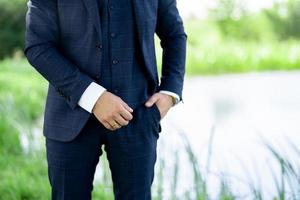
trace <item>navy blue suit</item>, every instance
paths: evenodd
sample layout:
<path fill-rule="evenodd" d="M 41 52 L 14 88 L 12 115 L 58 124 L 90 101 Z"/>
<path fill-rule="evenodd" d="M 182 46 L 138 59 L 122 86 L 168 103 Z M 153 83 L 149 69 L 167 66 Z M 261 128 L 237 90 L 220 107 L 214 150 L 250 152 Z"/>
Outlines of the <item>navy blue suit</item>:
<path fill-rule="evenodd" d="M 49 167 L 49 177 L 52 188 L 52 199 L 90 199 L 94 171 L 99 157 L 102 153 L 100 145 L 104 144 L 110 165 L 114 186 L 115 199 L 151 199 L 151 193 L 150 189 L 154 174 L 154 166 L 156 158 L 156 141 L 161 130 L 159 112 L 155 104 L 150 108 L 144 107 L 144 102 L 154 93 L 160 90 L 167 90 L 178 94 L 181 101 L 185 67 L 186 35 L 174 0 L 110 0 L 116 4 L 132 5 L 132 18 L 135 24 L 128 30 L 130 34 L 123 30 L 123 38 L 106 43 L 110 30 L 122 26 L 122 13 L 110 15 L 109 21 L 105 21 L 105 15 L 99 14 L 97 0 L 29 0 L 28 5 L 28 10 L 26 18 L 26 39 L 25 54 L 32 65 L 49 83 L 48 92 L 45 109 L 43 133 L 46 137 L 47 156 Z M 134 109 L 134 119 L 125 127 L 113 132 L 106 129 L 97 121 L 95 117 L 78 106 L 78 101 L 84 91 L 91 82 L 96 82 L 104 86 L 111 92 L 119 96 Z M 163 56 L 162 77 L 159 85 L 156 62 L 154 42 L 154 32 L 159 36 L 163 50 Z M 119 68 L 114 68 L 110 61 L 115 65 L 119 63 Z M 128 50 L 122 52 L 122 46 Z M 109 28 L 103 24 L 109 24 Z M 120 60 L 113 59 L 114 56 Z"/>

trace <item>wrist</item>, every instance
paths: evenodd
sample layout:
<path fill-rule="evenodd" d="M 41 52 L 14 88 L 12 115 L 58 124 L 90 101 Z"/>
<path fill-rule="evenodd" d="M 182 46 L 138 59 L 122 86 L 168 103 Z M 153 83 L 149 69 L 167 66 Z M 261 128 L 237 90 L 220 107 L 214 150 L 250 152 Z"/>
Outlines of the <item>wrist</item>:
<path fill-rule="evenodd" d="M 91 113 L 95 113 L 96 112 L 96 108 L 99 103 L 100 103 L 101 99 L 107 92 L 106 89 L 104 92 L 103 90 L 103 94 L 102 92 L 96 101 L 91 111 Z"/>
<path fill-rule="evenodd" d="M 167 95 L 171 97 L 170 98 L 172 102 L 172 106 L 174 106 L 178 103 L 180 99 L 179 95 L 173 92 L 165 90 L 160 90 L 159 92 Z"/>
<path fill-rule="evenodd" d="M 176 98 L 169 94 L 162 93 L 164 97 L 165 96 L 168 100 L 169 103 L 170 101 L 170 105 L 172 108 L 175 104 Z"/>

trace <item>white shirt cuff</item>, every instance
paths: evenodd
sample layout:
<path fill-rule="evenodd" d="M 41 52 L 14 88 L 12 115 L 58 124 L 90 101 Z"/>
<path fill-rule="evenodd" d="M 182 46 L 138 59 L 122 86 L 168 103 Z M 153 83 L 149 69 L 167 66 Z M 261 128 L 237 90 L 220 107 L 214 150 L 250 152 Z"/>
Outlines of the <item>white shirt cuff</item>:
<path fill-rule="evenodd" d="M 98 99 L 105 90 L 106 92 L 106 89 L 98 84 L 94 82 L 92 82 L 87 88 L 82 95 L 78 102 L 79 106 L 80 106 L 87 111 L 91 113 L 92 113 L 92 110 Z"/>
<path fill-rule="evenodd" d="M 173 92 L 168 91 L 164 90 L 161 90 L 158 92 L 162 93 L 167 94 L 176 98 L 177 99 L 177 103 L 180 99 L 179 95 Z"/>

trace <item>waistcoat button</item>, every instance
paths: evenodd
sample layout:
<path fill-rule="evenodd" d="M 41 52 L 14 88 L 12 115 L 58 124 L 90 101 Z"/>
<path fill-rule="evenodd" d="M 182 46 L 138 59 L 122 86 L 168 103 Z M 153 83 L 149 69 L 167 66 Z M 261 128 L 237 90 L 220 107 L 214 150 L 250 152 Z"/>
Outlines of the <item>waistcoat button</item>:
<path fill-rule="evenodd" d="M 116 35 L 115 33 L 111 33 L 110 35 L 113 39 Z"/>
<path fill-rule="evenodd" d="M 103 48 L 102 44 L 96 44 L 96 48 L 101 49 Z"/>
<path fill-rule="evenodd" d="M 119 61 L 115 59 L 111 62 L 115 65 L 119 63 Z"/>

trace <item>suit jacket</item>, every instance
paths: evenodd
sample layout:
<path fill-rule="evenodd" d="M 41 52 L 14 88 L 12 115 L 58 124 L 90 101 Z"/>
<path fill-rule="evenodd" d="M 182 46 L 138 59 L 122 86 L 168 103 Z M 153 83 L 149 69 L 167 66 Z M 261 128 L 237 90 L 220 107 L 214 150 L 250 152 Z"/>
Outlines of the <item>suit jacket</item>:
<path fill-rule="evenodd" d="M 99 12 L 95 0 L 29 0 L 26 18 L 26 28 L 25 47 L 24 52 L 29 62 L 49 83 L 45 108 L 43 133 L 47 137 L 61 141 L 69 141 L 78 135 L 81 129 L 89 118 L 90 113 L 78 106 L 78 102 L 81 96 L 90 83 L 94 81 L 99 74 L 99 68 L 101 61 L 101 43 L 102 39 Z M 134 13 L 138 35 L 139 44 L 147 74 L 150 81 L 150 89 L 153 93 L 159 90 L 167 90 L 178 94 L 181 101 L 185 70 L 186 44 L 187 35 L 184 31 L 183 23 L 176 6 L 176 0 L 132 0 L 134 7 Z M 155 32 L 160 39 L 163 50 L 162 76 L 159 84 L 156 62 L 154 39 Z"/>

